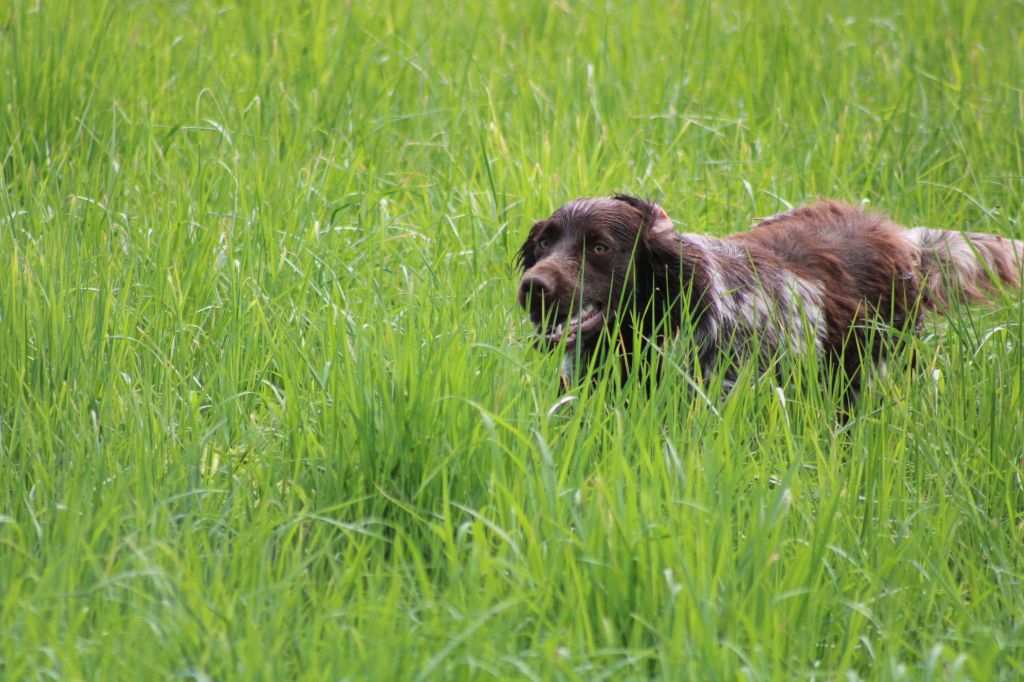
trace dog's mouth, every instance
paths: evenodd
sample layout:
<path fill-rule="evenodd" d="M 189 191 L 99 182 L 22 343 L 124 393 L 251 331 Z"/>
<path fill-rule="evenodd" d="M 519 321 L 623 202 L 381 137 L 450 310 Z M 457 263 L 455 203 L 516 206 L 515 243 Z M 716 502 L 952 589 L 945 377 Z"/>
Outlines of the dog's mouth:
<path fill-rule="evenodd" d="M 564 341 L 566 350 L 574 349 L 576 345 L 593 337 L 604 326 L 605 316 L 604 308 L 591 304 L 586 304 L 582 309 L 574 315 L 545 329 L 541 323 L 537 325 L 538 338 L 550 348 L 554 348 Z"/>

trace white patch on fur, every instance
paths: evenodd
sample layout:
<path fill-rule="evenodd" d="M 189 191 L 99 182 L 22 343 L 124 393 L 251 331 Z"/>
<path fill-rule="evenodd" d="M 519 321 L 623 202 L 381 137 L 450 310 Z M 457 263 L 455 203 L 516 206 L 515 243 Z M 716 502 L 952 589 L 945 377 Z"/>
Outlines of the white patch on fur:
<path fill-rule="evenodd" d="M 903 230 L 900 234 L 911 246 L 917 249 L 920 249 L 922 238 L 928 233 L 933 231 L 928 228 L 921 227 L 916 227 Z"/>
<path fill-rule="evenodd" d="M 986 278 L 984 271 L 973 248 L 968 243 L 963 235 L 946 233 L 944 241 L 949 256 L 952 260 L 954 268 L 959 274 L 961 281 L 978 281 Z"/>
<path fill-rule="evenodd" d="M 788 324 L 788 337 L 790 342 L 797 351 L 807 351 L 806 344 L 809 338 L 816 352 L 822 351 L 825 336 L 827 332 L 823 307 L 824 289 L 820 282 L 813 282 L 789 273 L 786 277 L 783 296 L 786 300 L 784 308 L 787 314 Z"/>
<path fill-rule="evenodd" d="M 716 342 L 720 344 L 744 345 L 756 339 L 763 349 L 771 353 L 778 345 L 778 327 L 773 321 L 778 304 L 774 302 L 764 283 L 757 281 L 751 282 L 745 279 L 750 268 L 746 261 L 748 257 L 744 249 L 729 242 L 708 239 L 702 244 L 708 256 L 711 282 L 710 302 L 717 313 L 718 328 Z"/>
<path fill-rule="evenodd" d="M 716 351 L 724 345 L 742 346 L 756 341 L 762 354 L 769 356 L 785 344 L 797 352 L 822 350 L 827 332 L 824 308 L 825 291 L 820 283 L 801 278 L 786 270 L 759 270 L 752 281 L 748 280 L 750 269 L 747 252 L 741 245 L 689 233 L 683 240 L 703 250 L 709 268 L 710 290 L 706 292 L 708 313 L 695 331 L 695 340 L 700 348 L 709 352 Z"/>
<path fill-rule="evenodd" d="M 924 270 L 925 277 L 943 276 L 955 279 L 962 286 L 970 288 L 980 281 L 987 281 L 987 277 L 978 257 L 983 251 L 968 242 L 966 236 L 956 232 L 920 227 L 916 227 L 902 232 L 903 238 L 913 247 L 919 270 Z M 948 272 L 940 273 L 927 272 L 933 263 L 939 263 Z"/>

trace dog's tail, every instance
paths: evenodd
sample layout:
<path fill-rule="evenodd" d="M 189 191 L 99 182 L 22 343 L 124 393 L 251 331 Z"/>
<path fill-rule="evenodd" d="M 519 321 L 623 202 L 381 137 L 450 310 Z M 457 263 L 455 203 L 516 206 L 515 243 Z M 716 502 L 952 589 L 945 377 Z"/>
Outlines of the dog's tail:
<path fill-rule="evenodd" d="M 917 274 L 921 287 L 922 302 L 927 308 L 943 310 L 953 302 L 976 302 L 985 300 L 1003 285 L 1020 287 L 1024 268 L 1024 242 L 990 234 L 950 231 L 918 227 L 907 230 L 906 236 L 917 251 Z"/>

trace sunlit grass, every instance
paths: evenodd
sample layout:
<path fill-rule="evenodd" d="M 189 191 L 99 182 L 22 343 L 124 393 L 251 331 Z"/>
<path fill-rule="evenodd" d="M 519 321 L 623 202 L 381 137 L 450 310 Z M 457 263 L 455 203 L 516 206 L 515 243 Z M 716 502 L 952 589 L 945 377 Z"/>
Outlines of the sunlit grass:
<path fill-rule="evenodd" d="M 1024 306 L 1019 292 L 930 323 L 914 350 L 869 382 L 852 419 L 843 422 L 812 358 L 787 358 L 784 386 L 747 371 L 727 397 L 714 377 L 693 383 L 684 338 L 665 352 L 657 386 L 601 368 L 558 407 L 558 358 L 535 351 L 514 299 L 513 255 L 531 222 L 571 197 L 628 191 L 660 199 L 681 229 L 723 235 L 788 206 L 823 196 L 870 203 L 901 222 L 1024 236 L 1024 48 L 1020 2 L 788 3 L 328 3 L 15 1 L 0 9 L 0 658 L 6 679 L 505 679 L 1017 678 L 1024 675 L 1024 430 Z"/>

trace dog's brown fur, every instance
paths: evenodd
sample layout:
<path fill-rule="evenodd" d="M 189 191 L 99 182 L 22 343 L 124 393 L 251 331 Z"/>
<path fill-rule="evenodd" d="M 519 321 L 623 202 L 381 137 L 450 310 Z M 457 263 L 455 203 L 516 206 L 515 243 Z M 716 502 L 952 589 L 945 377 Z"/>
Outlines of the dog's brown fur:
<path fill-rule="evenodd" d="M 692 323 L 701 371 L 706 375 L 725 359 L 736 360 L 752 354 L 766 359 L 783 349 L 815 351 L 845 374 L 855 397 L 863 359 L 881 360 L 889 347 L 892 330 L 917 331 L 923 311 L 944 309 L 952 301 L 979 302 L 1002 284 L 1020 286 L 1024 243 L 994 235 L 904 227 L 851 205 L 828 201 L 782 213 L 761 221 L 751 230 L 720 239 L 676 232 L 662 207 L 624 194 L 604 199 L 579 199 L 564 205 L 533 226 L 517 256 L 523 270 L 518 299 L 549 346 L 565 345 L 568 357 L 587 356 L 598 347 L 604 329 L 617 329 L 616 349 L 629 355 L 633 337 L 655 342 L 677 330 L 685 319 Z M 728 385 L 735 379 L 730 361 L 723 367 Z"/>

